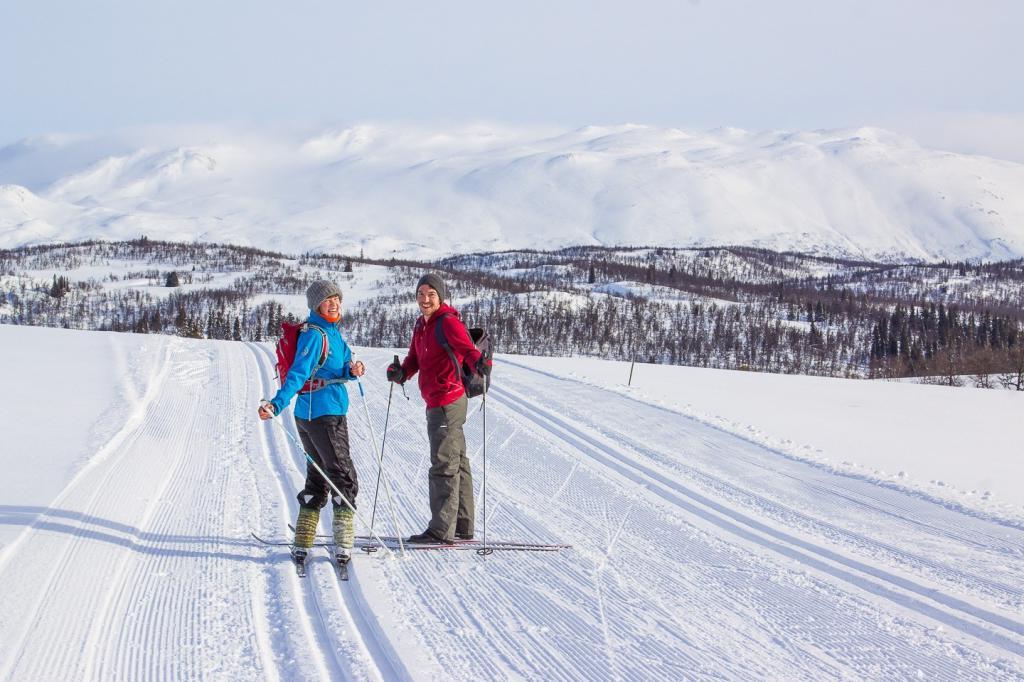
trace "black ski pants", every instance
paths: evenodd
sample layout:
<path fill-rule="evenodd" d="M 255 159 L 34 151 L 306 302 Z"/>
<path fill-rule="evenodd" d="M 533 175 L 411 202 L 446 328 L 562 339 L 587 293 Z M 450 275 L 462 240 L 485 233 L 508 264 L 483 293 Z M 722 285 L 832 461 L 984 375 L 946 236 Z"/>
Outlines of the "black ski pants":
<path fill-rule="evenodd" d="M 354 508 L 358 491 L 358 483 L 356 471 L 350 455 L 347 421 L 346 416 L 326 415 L 308 421 L 297 417 L 295 421 L 299 435 L 305 449 Z M 317 470 L 307 461 L 305 486 L 297 496 L 300 506 L 319 509 L 325 506 L 329 497 L 335 508 L 348 508 L 347 504 L 337 496 Z"/>

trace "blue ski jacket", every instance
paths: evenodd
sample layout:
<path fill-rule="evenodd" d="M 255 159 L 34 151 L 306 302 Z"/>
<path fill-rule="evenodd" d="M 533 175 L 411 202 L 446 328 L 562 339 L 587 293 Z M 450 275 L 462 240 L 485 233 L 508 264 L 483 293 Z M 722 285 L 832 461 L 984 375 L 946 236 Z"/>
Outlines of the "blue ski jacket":
<path fill-rule="evenodd" d="M 339 323 L 329 323 L 314 311 L 310 311 L 307 322 L 327 332 L 328 354 L 323 366 L 312 374 L 322 354 L 323 335 L 312 328 L 299 334 L 295 359 L 280 388 L 270 402 L 278 415 L 288 406 L 307 380 L 313 378 L 328 380 L 350 380 L 356 378 L 351 374 L 350 365 L 352 352 L 340 333 Z M 346 415 L 349 404 L 348 388 L 344 383 L 331 383 L 316 391 L 299 394 L 294 409 L 295 417 L 310 420 L 327 415 Z"/>

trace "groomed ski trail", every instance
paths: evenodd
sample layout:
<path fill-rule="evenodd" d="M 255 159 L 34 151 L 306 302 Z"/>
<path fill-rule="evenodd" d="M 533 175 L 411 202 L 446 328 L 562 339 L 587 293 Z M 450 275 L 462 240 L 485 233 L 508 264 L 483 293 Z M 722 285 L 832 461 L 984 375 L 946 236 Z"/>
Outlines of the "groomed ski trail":
<path fill-rule="evenodd" d="M 1024 531 L 860 479 L 838 476 L 714 428 L 619 394 L 535 371 L 523 359 L 498 359 L 487 409 L 487 532 L 490 539 L 569 544 L 573 549 L 549 553 L 409 552 L 405 558 L 355 553 L 349 582 L 341 584 L 324 549 L 315 549 L 306 579 L 296 577 L 285 547 L 259 546 L 248 534 L 286 538 L 306 463 L 277 425 L 257 422 L 255 404 L 275 391 L 270 345 L 147 337 L 148 353 L 159 353 L 141 378 L 146 388 L 122 415 L 123 425 L 0 557 L 0 679 L 440 679 L 657 680 L 696 679 L 1024 679 L 1020 625 L 1024 620 Z M 414 384 L 394 392 L 384 456 L 402 535 L 421 531 L 427 522 L 427 452 L 422 401 Z M 356 504 L 363 519 L 369 516 L 378 466 L 359 392 L 350 386 L 349 432 L 362 488 Z M 383 373 L 394 351 L 356 348 L 369 371 L 362 381 L 377 436 L 382 435 L 389 388 Z M 477 534 L 483 532 L 481 400 L 472 400 L 466 427 L 477 492 Z M 382 489 L 374 524 L 379 535 L 395 535 Z M 294 430 L 290 409 L 280 424 Z"/>
<path fill-rule="evenodd" d="M 365 598 L 356 586 L 358 573 L 350 564 L 350 580 L 343 584 L 339 580 L 329 554 L 316 547 L 312 550 L 307 561 L 307 575 L 303 578 L 296 576 L 286 548 L 264 547 L 260 550 L 288 568 L 286 578 L 277 575 L 277 598 L 283 603 L 301 604 L 301 609 L 293 614 L 299 621 L 308 649 L 307 655 L 319 658 L 321 679 L 356 679 L 361 678 L 396 679 L 408 676 L 388 641 L 383 638 Z M 267 528 L 282 534 L 294 520 L 297 507 L 296 494 L 303 484 L 307 462 L 291 441 L 268 423 L 253 425 L 261 444 L 257 450 L 263 453 L 265 466 L 261 470 L 261 499 L 276 499 L 280 502 L 265 510 L 261 520 Z M 247 344 L 254 369 L 260 376 L 259 397 L 271 397 L 277 389 L 273 374 L 273 352 L 266 346 Z M 282 423 L 297 439 L 290 409 L 284 415 Z M 331 515 L 328 507 L 322 517 Z"/>
<path fill-rule="evenodd" d="M 267 443 L 254 418 L 256 401 L 267 381 L 267 371 L 245 346 L 155 337 L 163 359 L 144 381 L 149 386 L 116 433 L 0 558 L 0 679 L 192 679 L 218 677 L 237 679 L 392 679 L 404 675 L 374 640 L 363 642 L 357 598 L 353 617 L 335 577 L 315 562 L 307 583 L 299 585 L 287 557 L 270 556 L 244 539 L 243 531 L 264 518 L 275 518 L 283 528 L 291 513 L 279 470 L 267 464 L 280 458 L 281 444 Z"/>

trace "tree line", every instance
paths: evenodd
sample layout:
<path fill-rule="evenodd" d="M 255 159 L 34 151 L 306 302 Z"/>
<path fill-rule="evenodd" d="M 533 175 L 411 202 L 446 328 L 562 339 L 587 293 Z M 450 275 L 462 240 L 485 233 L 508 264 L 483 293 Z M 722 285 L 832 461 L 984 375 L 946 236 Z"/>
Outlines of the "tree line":
<path fill-rule="evenodd" d="M 523 250 L 455 256 L 434 262 L 317 254 L 294 256 L 227 245 L 159 242 L 143 238 L 126 242 L 88 242 L 0 251 L 0 322 L 249 341 L 275 340 L 285 315 L 282 305 L 267 295 L 302 295 L 310 282 L 323 276 L 341 282 L 366 265 L 382 266 L 387 274 L 378 293 L 344 307 L 344 332 L 356 346 L 405 347 L 417 315 L 410 288 L 424 270 L 442 272 L 468 325 L 487 327 L 499 351 L 537 355 L 578 355 L 717 368 L 854 377 L 923 377 L 954 385 L 970 374 L 978 384 L 999 384 L 1024 390 L 1024 263 L 883 263 L 742 248 L 669 249 L 576 247 L 550 252 Z M 73 281 L 64 273 L 42 280 L 32 272 L 84 270 L 107 273 Z M 123 285 L 143 278 L 147 287 Z"/>

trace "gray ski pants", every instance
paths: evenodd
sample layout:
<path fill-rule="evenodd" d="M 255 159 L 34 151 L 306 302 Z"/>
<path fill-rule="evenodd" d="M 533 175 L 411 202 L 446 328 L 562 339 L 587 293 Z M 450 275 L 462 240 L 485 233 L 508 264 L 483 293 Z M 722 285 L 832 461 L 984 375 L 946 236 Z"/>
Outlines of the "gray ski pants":
<path fill-rule="evenodd" d="M 426 412 L 427 428 L 431 453 L 431 465 L 428 478 L 431 518 L 428 528 L 435 535 L 451 540 L 456 532 L 469 535 L 474 533 L 474 506 L 472 477 L 463 428 L 467 415 L 468 399 L 464 395 L 455 402 L 438 408 L 428 408 Z"/>

